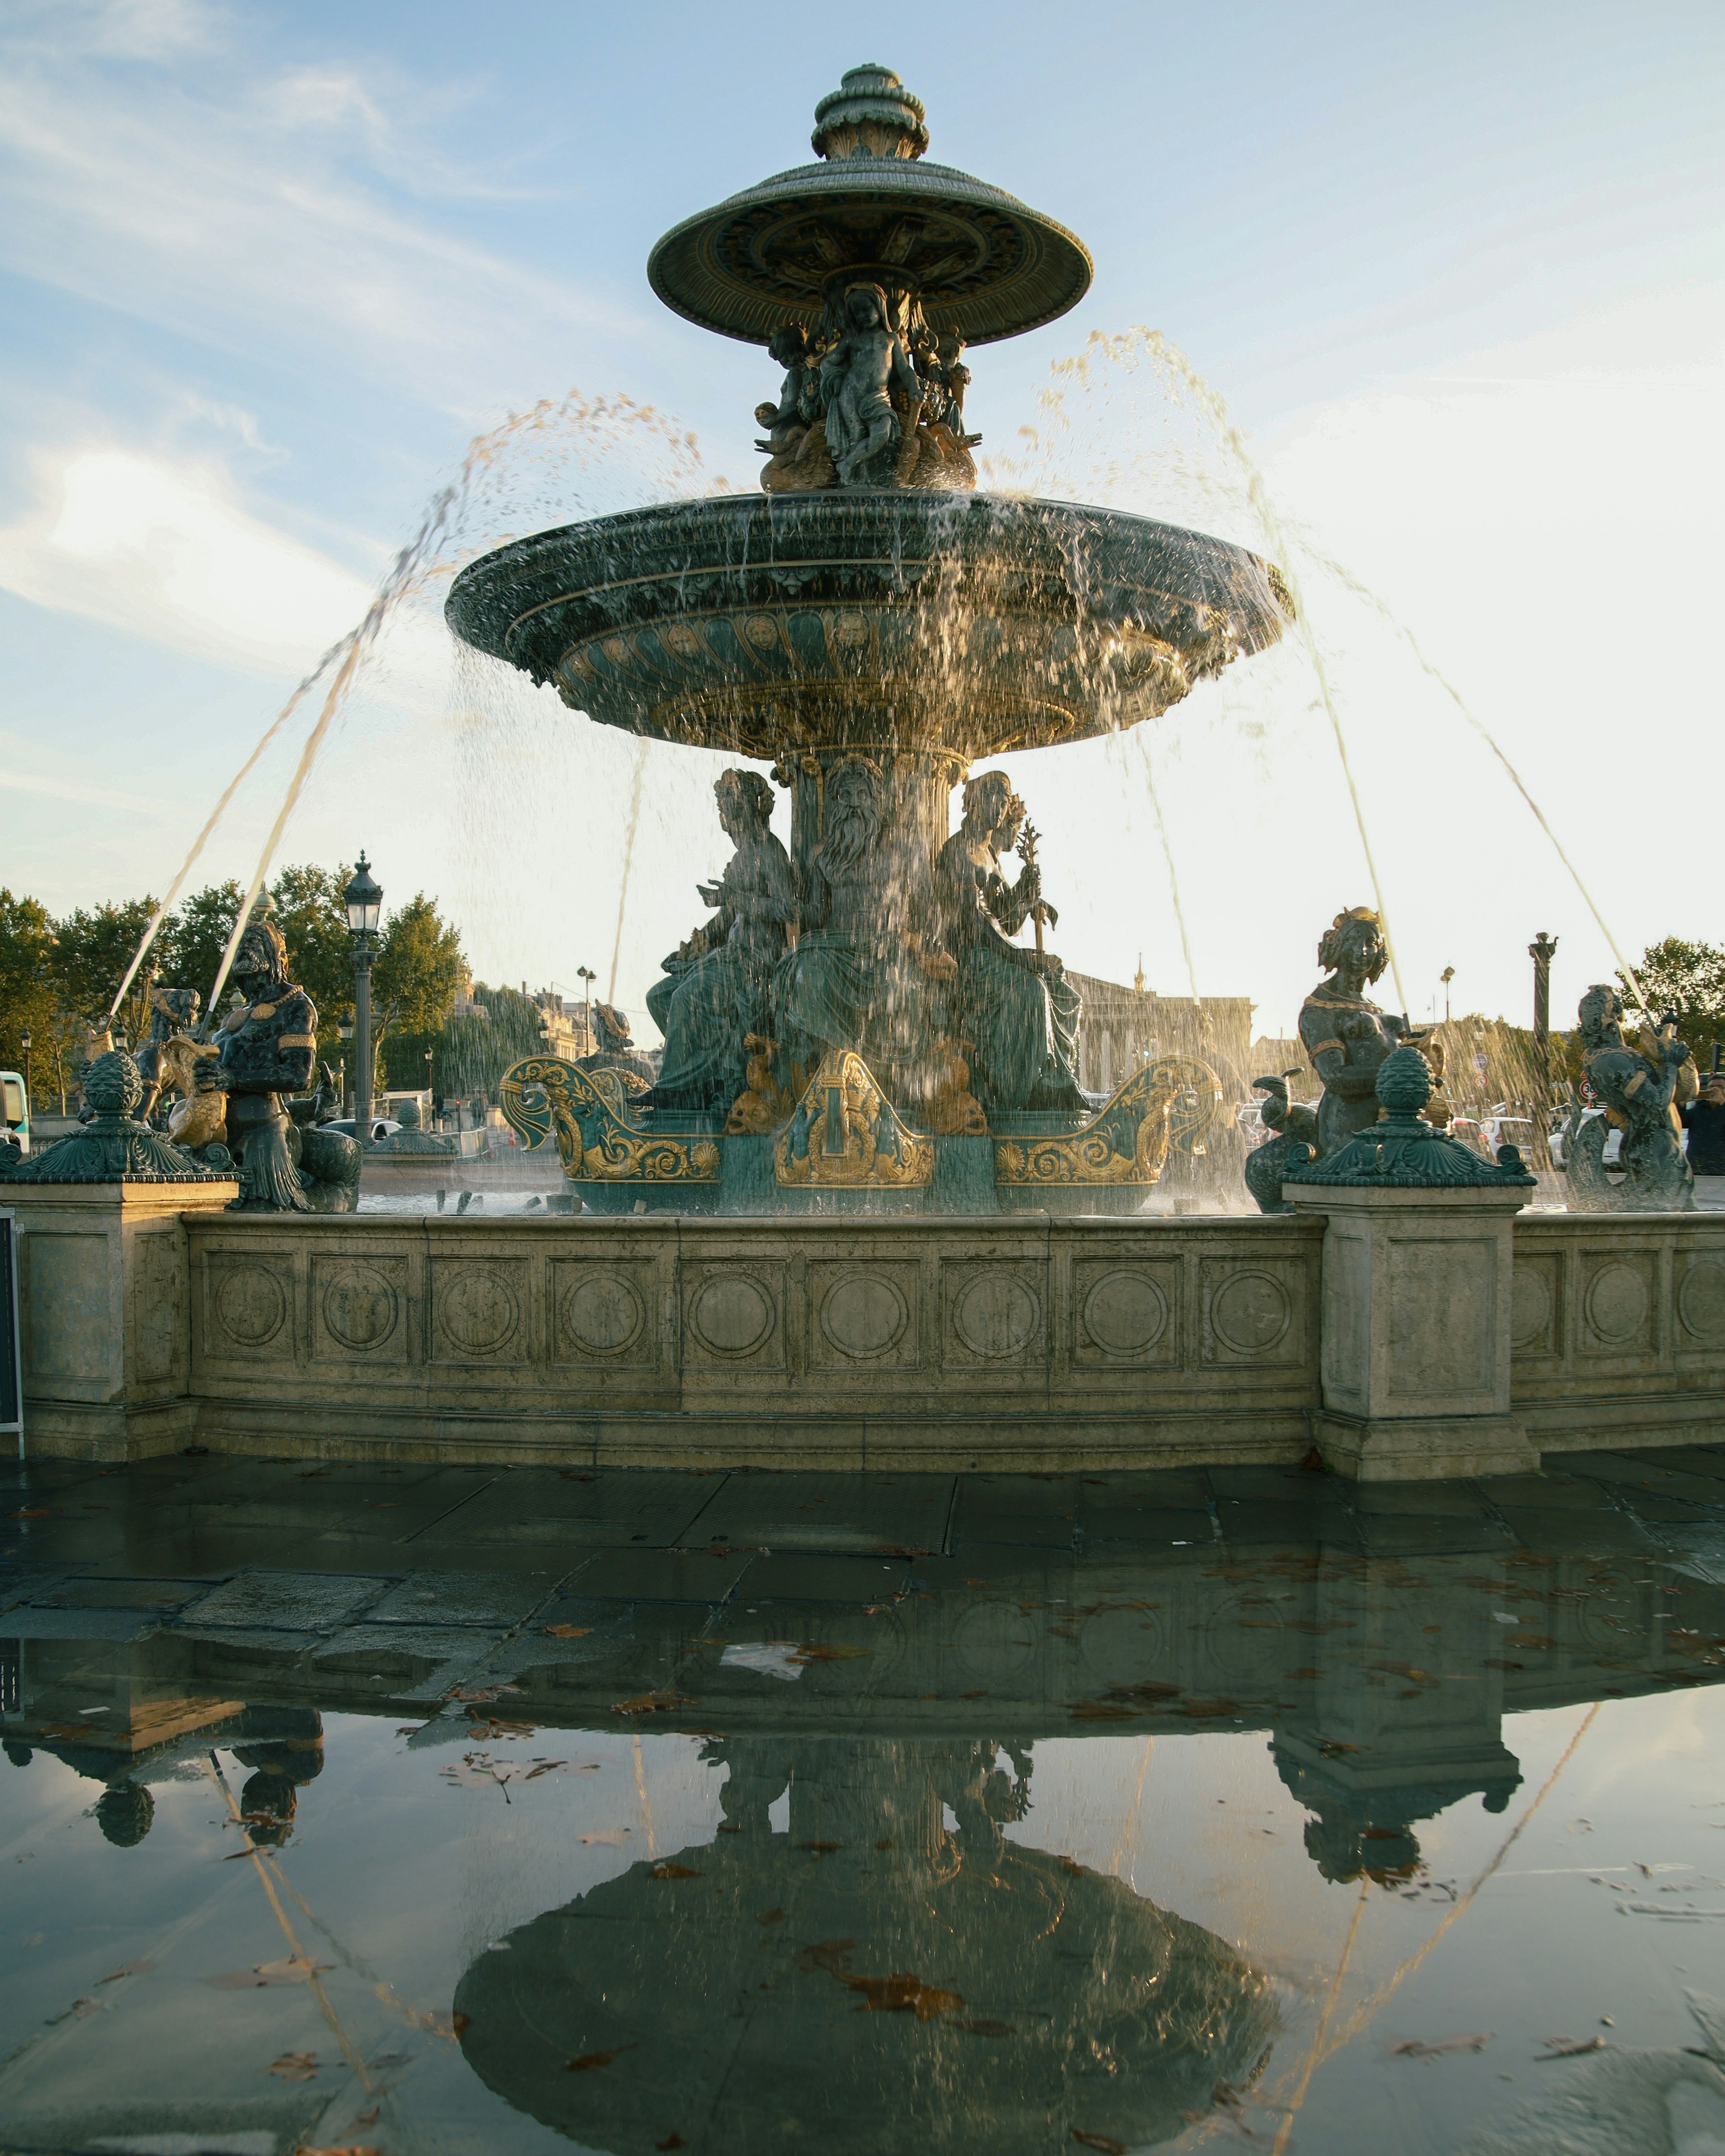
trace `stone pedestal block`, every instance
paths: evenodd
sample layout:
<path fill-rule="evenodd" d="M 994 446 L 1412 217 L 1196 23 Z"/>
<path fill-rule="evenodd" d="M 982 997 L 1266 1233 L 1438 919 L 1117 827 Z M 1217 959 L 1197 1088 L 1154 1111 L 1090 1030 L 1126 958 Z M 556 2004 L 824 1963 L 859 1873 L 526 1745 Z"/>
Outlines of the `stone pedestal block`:
<path fill-rule="evenodd" d="M 1283 1194 L 1297 1212 L 1326 1218 L 1322 1265 L 1321 1450 L 1336 1468 L 1360 1480 L 1406 1480 L 1532 1471 L 1538 1455 L 1510 1407 L 1513 1222 L 1525 1194 L 1517 1188 L 1410 1188 L 1287 1183 Z"/>
<path fill-rule="evenodd" d="M 187 1232 L 180 1216 L 188 1209 L 220 1209 L 238 1194 L 236 1182 L 8 1184 L 0 1196 L 18 1222 L 25 1451 L 116 1462 L 172 1450 L 192 1440 L 195 1409 L 189 1396 L 191 1313 Z"/>

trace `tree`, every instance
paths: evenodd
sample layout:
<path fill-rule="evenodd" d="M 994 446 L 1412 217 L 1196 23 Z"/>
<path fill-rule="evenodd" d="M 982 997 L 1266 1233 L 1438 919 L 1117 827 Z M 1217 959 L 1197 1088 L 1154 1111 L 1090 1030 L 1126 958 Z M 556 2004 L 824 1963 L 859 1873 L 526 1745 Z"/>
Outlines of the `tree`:
<path fill-rule="evenodd" d="M 166 920 L 157 944 L 162 985 L 196 988 L 203 1000 L 203 1018 L 209 1017 L 208 1001 L 221 959 L 241 904 L 243 892 L 234 879 L 208 886 L 185 900 L 179 912 Z"/>
<path fill-rule="evenodd" d="M 343 894 L 351 872 L 344 865 L 328 870 L 311 863 L 283 867 L 270 890 L 275 919 L 286 942 L 292 978 L 309 993 L 317 1012 L 318 1057 L 333 1061 L 339 1052 L 339 1028 L 352 1023 L 354 1010 L 353 950 Z"/>
<path fill-rule="evenodd" d="M 52 1065 L 59 1045 L 62 1063 L 65 1049 L 57 1041 L 64 1012 L 54 976 L 55 940 L 49 916 L 38 901 L 0 887 L 0 1066 L 23 1070 L 22 1035 L 31 1034 L 33 1091 L 40 1090 L 38 1080 Z"/>
<path fill-rule="evenodd" d="M 156 901 L 149 897 L 72 912 L 55 921 L 53 973 L 61 1003 L 95 1025 L 105 1019 L 156 907 Z M 129 1040 L 136 1045 L 147 1023 L 146 968 L 140 968 L 117 1017 Z"/>
<path fill-rule="evenodd" d="M 1645 997 L 1656 1019 L 1671 1013 L 1677 1018 L 1679 1036 L 1690 1046 L 1702 1068 L 1709 1065 L 1713 1044 L 1725 1037 L 1725 949 L 1670 936 L 1645 950 L 1637 968 Z M 1633 1003 L 1633 991 L 1620 974 L 1625 996 Z"/>
<path fill-rule="evenodd" d="M 374 1049 L 381 1052 L 386 1036 L 423 1036 L 408 1083 L 416 1086 L 424 1081 L 423 1049 L 441 1029 L 467 973 L 458 930 L 443 921 L 435 904 L 421 892 L 389 917 L 372 974 L 374 1004 L 380 1019 L 374 1032 Z"/>

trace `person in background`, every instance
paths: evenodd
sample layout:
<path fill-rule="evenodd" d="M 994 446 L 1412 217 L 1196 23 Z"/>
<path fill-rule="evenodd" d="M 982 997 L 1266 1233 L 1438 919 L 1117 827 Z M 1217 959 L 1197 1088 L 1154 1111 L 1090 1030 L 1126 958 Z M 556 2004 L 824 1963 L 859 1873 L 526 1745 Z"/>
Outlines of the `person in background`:
<path fill-rule="evenodd" d="M 1725 1178 L 1725 1072 L 1709 1075 L 1697 1098 L 1679 1110 L 1688 1138 L 1687 1155 L 1692 1172 L 1697 1177 Z"/>

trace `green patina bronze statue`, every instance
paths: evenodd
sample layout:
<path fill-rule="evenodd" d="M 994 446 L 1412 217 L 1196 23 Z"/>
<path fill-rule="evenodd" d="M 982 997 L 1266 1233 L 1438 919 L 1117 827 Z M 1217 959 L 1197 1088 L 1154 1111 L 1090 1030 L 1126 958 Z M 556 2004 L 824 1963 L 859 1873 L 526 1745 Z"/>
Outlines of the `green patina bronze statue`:
<path fill-rule="evenodd" d="M 285 941 L 266 912 L 258 911 L 248 925 L 237 947 L 232 978 L 243 1000 L 220 1024 L 209 1047 L 197 1060 L 193 1075 L 200 1095 L 225 1096 L 224 1145 L 239 1165 L 239 1194 L 228 1209 L 239 1211 L 352 1212 L 357 1204 L 362 1149 L 353 1139 L 291 1118 L 284 1098 L 303 1093 L 311 1079 L 316 1057 L 317 1013 L 305 989 L 290 981 Z"/>
<path fill-rule="evenodd" d="M 715 911 L 664 963 L 664 975 L 648 993 L 648 1008 L 666 1044 L 658 1081 L 639 1100 L 643 1106 L 689 1111 L 727 1108 L 744 1086 L 747 1035 L 761 1031 L 773 972 L 787 948 L 788 930 L 798 916 L 796 886 L 788 856 L 768 825 L 773 801 L 769 783 L 757 773 L 729 769 L 714 784 L 721 825 L 737 849 L 717 884 L 698 886 L 698 896 Z"/>
<path fill-rule="evenodd" d="M 1327 976 L 1305 1000 L 1298 1022 L 1299 1036 L 1324 1090 L 1316 1116 L 1320 1152 L 1329 1154 L 1378 1116 L 1376 1074 L 1386 1058 L 1403 1044 L 1419 1044 L 1439 1079 L 1442 1076 L 1441 1045 L 1399 1016 L 1385 1014 L 1367 998 L 1364 990 L 1382 975 L 1389 963 L 1389 947 L 1378 916 L 1371 908 L 1354 907 L 1338 914 L 1319 942 L 1318 960 Z M 1447 1122 L 1441 1100 L 1430 1122 Z"/>
<path fill-rule="evenodd" d="M 1693 1175 L 1682 1151 L 1680 1106 L 1696 1097 L 1699 1082 L 1691 1050 L 1677 1036 L 1676 1021 L 1667 1017 L 1633 1045 L 1623 1038 L 1624 999 L 1615 987 L 1596 983 L 1584 994 L 1577 1010 L 1586 1079 L 1604 1115 L 1574 1118 L 1565 1155 L 1570 1210 L 1691 1210 L 1695 1205 Z M 1623 1132 L 1618 1164 L 1625 1175 L 1621 1184 L 1611 1183 L 1604 1164 L 1604 1149 L 1613 1127 Z"/>
<path fill-rule="evenodd" d="M 1026 811 L 1005 773 L 991 771 L 964 786 L 962 828 L 947 839 L 937 856 L 936 875 L 942 942 L 957 959 L 953 1022 L 947 1029 L 973 1045 L 973 1088 L 989 1113 L 1029 1109 L 1082 1109 L 1086 1105 L 1075 1077 L 1081 1001 L 1057 957 L 1040 948 L 1025 947 L 1010 942 L 1033 913 L 1052 925 L 1059 916 L 1042 898 L 1040 869 L 1026 863 L 1014 885 L 1004 880 L 999 861 L 1018 840 Z"/>

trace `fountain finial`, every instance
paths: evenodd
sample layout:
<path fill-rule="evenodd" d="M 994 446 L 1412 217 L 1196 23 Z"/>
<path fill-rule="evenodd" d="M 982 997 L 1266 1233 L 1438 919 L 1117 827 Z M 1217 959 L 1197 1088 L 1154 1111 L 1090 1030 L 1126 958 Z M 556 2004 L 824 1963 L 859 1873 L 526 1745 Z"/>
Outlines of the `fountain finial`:
<path fill-rule="evenodd" d="M 812 146 L 819 157 L 830 160 L 858 157 L 916 159 L 927 151 L 930 140 L 922 102 L 906 90 L 896 72 L 871 63 L 846 71 L 839 90 L 823 97 L 817 105 Z"/>

